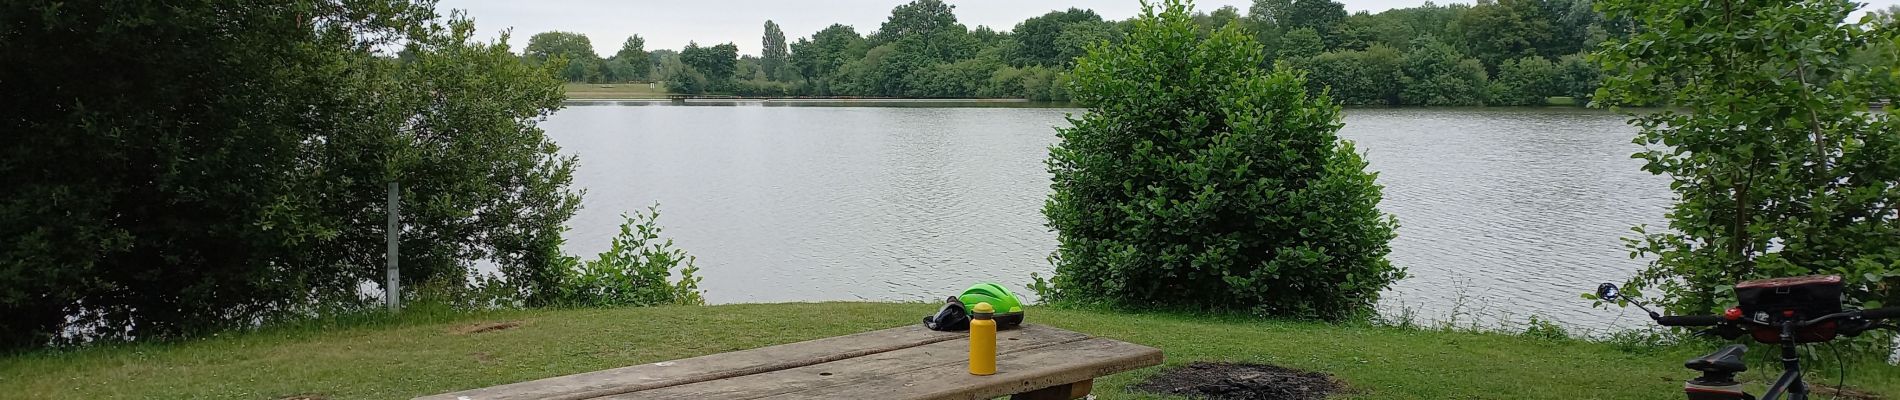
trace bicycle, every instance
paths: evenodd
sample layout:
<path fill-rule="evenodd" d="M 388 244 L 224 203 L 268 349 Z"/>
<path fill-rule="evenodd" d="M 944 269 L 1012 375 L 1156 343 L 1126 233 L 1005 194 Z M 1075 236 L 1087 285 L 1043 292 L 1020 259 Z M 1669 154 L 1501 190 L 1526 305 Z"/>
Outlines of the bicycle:
<path fill-rule="evenodd" d="M 1600 284 L 1595 295 L 1602 301 L 1624 300 L 1643 310 L 1656 324 L 1675 327 L 1712 327 L 1697 334 L 1734 340 L 1744 335 L 1764 344 L 1780 344 L 1783 373 L 1768 388 L 1761 400 L 1806 400 L 1810 391 L 1803 379 L 1797 348 L 1799 344 L 1831 341 L 1839 335 L 1856 336 L 1871 330 L 1886 329 L 1900 332 L 1900 326 L 1879 322 L 1900 316 L 1900 307 L 1841 311 L 1841 277 L 1829 275 L 1770 279 L 1740 282 L 1735 287 L 1739 304 L 1718 316 L 1665 316 L 1651 310 L 1641 302 L 1623 296 L 1613 283 Z M 1748 346 L 1741 344 L 1731 344 L 1707 355 L 1685 361 L 1685 368 L 1701 372 L 1699 377 L 1686 381 L 1684 390 L 1689 400 L 1759 400 L 1744 391 L 1734 376 L 1748 370 L 1743 358 Z"/>

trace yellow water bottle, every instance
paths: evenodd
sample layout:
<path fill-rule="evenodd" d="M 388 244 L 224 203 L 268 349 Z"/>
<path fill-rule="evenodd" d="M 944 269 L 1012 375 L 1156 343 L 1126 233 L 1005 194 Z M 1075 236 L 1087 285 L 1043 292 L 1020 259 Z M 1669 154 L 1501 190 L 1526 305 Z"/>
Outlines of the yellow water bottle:
<path fill-rule="evenodd" d="M 969 370 L 972 375 L 993 375 L 996 371 L 996 360 L 997 352 L 996 345 L 997 325 L 993 318 L 994 314 L 994 309 L 992 305 L 986 302 L 980 302 L 974 306 L 970 323 Z"/>

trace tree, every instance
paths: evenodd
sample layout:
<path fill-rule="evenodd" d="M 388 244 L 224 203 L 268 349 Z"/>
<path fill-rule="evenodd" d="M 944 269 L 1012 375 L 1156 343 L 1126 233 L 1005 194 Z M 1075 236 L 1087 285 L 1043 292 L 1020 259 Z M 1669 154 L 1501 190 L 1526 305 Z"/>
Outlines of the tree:
<path fill-rule="evenodd" d="M 1520 59 L 1507 61 L 1499 67 L 1497 78 L 1493 82 L 1496 92 L 1491 96 L 1492 104 L 1505 105 L 1545 105 L 1549 96 L 1568 95 L 1562 90 L 1560 81 L 1562 74 L 1557 65 L 1539 56 L 1528 56 Z"/>
<path fill-rule="evenodd" d="M 1291 0 L 1254 0 L 1248 10 L 1248 14 L 1244 21 L 1249 26 L 1256 39 L 1262 46 L 1269 57 L 1277 57 L 1277 50 L 1279 46 L 1279 40 L 1287 29 L 1289 14 L 1291 7 Z"/>
<path fill-rule="evenodd" d="M 891 51 L 875 63 L 867 63 L 869 82 L 873 94 L 887 96 L 902 96 L 912 91 L 910 78 L 920 69 L 934 64 L 954 62 L 974 57 L 978 50 L 978 43 L 957 20 L 953 12 L 954 7 L 937 0 L 917 0 L 894 8 L 891 15 L 868 41 L 871 46 L 892 46 Z"/>
<path fill-rule="evenodd" d="M 1091 10 L 1071 8 L 1065 11 L 1053 11 L 1043 15 L 1030 18 L 1016 25 L 1012 37 L 1017 44 L 1018 57 L 1014 61 L 1015 65 L 1022 66 L 1032 65 L 1055 66 L 1068 65 L 1079 52 L 1061 46 L 1058 42 L 1063 34 L 1071 27 L 1098 28 L 1077 23 L 1106 23 L 1101 17 Z"/>
<path fill-rule="evenodd" d="M 1579 104 L 1584 104 L 1593 97 L 1602 80 L 1600 68 L 1588 61 L 1580 54 L 1572 54 L 1560 58 L 1557 65 L 1560 74 L 1556 82 L 1559 86 L 1555 95 L 1571 97 L 1579 101 Z"/>
<path fill-rule="evenodd" d="M 1836 0 L 1773 2 L 1718 1 L 1709 6 L 1690 0 L 1604 0 L 1597 4 L 1611 18 L 1631 18 L 1641 27 L 1627 39 L 1612 39 L 1592 57 L 1605 68 L 1607 78 L 1595 101 L 1617 104 L 1668 104 L 1677 109 L 1638 114 L 1631 122 L 1640 129 L 1635 142 L 1647 147 L 1635 156 L 1646 161 L 1644 170 L 1668 177 L 1679 201 L 1667 212 L 1668 230 L 1636 229 L 1638 236 L 1628 240 L 1633 254 L 1649 261 L 1626 286 L 1642 290 L 1655 289 L 1672 312 L 1706 314 L 1734 304 L 1729 286 L 1740 280 L 1815 274 L 1843 275 L 1850 305 L 1872 307 L 1900 301 L 1900 217 L 1894 210 L 1900 196 L 1900 122 L 1889 115 L 1865 112 L 1878 88 L 1894 83 L 1891 75 L 1873 74 L 1843 58 L 1871 41 L 1900 41 L 1900 34 L 1890 27 L 1868 28 L 1842 22 L 1858 5 Z"/>
<path fill-rule="evenodd" d="M 765 24 L 760 64 L 766 76 L 771 80 L 790 80 L 784 78 L 791 76 L 790 70 L 785 68 L 789 61 L 789 53 L 785 36 L 777 24 L 769 20 Z"/>
<path fill-rule="evenodd" d="M 1283 37 L 1278 57 L 1285 59 L 1299 58 L 1316 56 L 1325 50 L 1320 35 L 1313 28 L 1302 27 L 1291 30 Z"/>
<path fill-rule="evenodd" d="M 613 79 L 617 81 L 641 81 L 648 80 L 653 64 L 648 53 L 644 49 L 644 41 L 639 35 L 634 35 L 625 40 L 620 50 L 608 61 L 613 73 Z"/>
<path fill-rule="evenodd" d="M 403 286 L 425 282 L 461 283 L 477 260 L 491 260 L 532 301 L 557 274 L 561 228 L 579 200 L 568 188 L 574 159 L 562 155 L 535 123 L 561 105 L 560 83 L 550 67 L 524 64 L 505 43 L 473 41 L 473 24 L 458 14 L 442 21 L 426 3 L 297 2 L 289 5 L 242 2 L 161 2 L 64 3 L 52 14 L 53 2 L 16 2 L 0 7 L 6 40 L 0 40 L 0 89 L 10 96 L 0 97 L 0 182 L 0 296 L 0 342 L 10 347 L 43 345 L 72 334 L 84 339 L 169 339 L 363 305 L 359 285 L 382 280 L 386 183 L 400 181 Z M 403 48 L 400 59 L 382 49 Z"/>
<path fill-rule="evenodd" d="M 1238 8 L 1229 5 L 1218 8 L 1214 12 L 1205 14 L 1196 14 L 1195 19 L 1201 33 L 1205 34 L 1241 20 Z M 1243 24 L 1243 29 L 1247 28 Z"/>
<path fill-rule="evenodd" d="M 1502 0 L 1495 3 L 1481 3 L 1460 14 L 1457 21 L 1460 38 L 1468 53 L 1489 66 L 1497 66 L 1508 60 L 1538 54 L 1539 47 L 1548 47 L 1551 37 L 1552 24 L 1535 0 Z"/>
<path fill-rule="evenodd" d="M 1474 59 L 1466 58 L 1449 45 L 1430 37 L 1415 39 L 1412 50 L 1407 53 L 1401 78 L 1402 96 L 1404 104 L 1444 106 L 1471 106 L 1484 105 L 1488 83 L 1488 77 L 1482 64 Z"/>
<path fill-rule="evenodd" d="M 812 35 L 809 41 L 802 38 L 791 46 L 790 62 L 804 79 L 816 86 L 816 91 L 821 94 L 831 94 L 827 80 L 845 64 L 862 57 L 867 48 L 863 39 L 848 25 L 834 24 Z"/>
<path fill-rule="evenodd" d="M 590 40 L 584 34 L 556 31 L 538 33 L 531 37 L 528 44 L 524 49 L 524 56 L 537 65 L 552 60 L 562 60 L 566 63 L 561 76 L 572 82 L 599 82 L 604 76 L 601 71 L 603 63 L 595 52 Z"/>
<path fill-rule="evenodd" d="M 1311 28 L 1323 37 L 1335 33 L 1335 27 L 1348 16 L 1343 4 L 1332 0 L 1295 0 L 1290 3 L 1283 28 L 1287 29 L 1306 28 Z"/>
<path fill-rule="evenodd" d="M 1065 61 L 1052 65 L 1058 67 L 1071 65 L 1075 59 L 1085 55 L 1090 47 L 1099 44 L 1106 44 L 1119 43 L 1123 35 L 1114 23 L 1082 21 L 1065 25 L 1056 40 L 1057 58 Z"/>
<path fill-rule="evenodd" d="M 1404 55 L 1400 51 L 1382 44 L 1374 44 L 1365 51 L 1338 51 L 1324 53 L 1310 59 L 1292 60 L 1293 65 L 1309 71 L 1308 87 L 1310 92 L 1330 91 L 1329 95 L 1344 105 L 1401 105 L 1400 93 Z"/>
<path fill-rule="evenodd" d="M 728 89 L 737 71 L 738 57 L 736 45 L 728 43 L 706 47 L 702 47 L 691 41 L 689 45 L 680 51 L 679 60 L 686 67 L 704 76 L 706 87 L 701 90 L 710 91 L 723 91 Z"/>
<path fill-rule="evenodd" d="M 659 65 L 658 75 L 666 81 L 667 89 L 671 93 L 692 94 L 702 94 L 709 90 L 709 80 L 705 74 L 683 63 L 679 56 L 670 56 L 662 59 Z"/>
<path fill-rule="evenodd" d="M 1052 297 L 1058 301 L 1098 302 L 1124 306 L 1247 310 L 1276 315 L 1340 318 L 1368 313 L 1382 290 L 1404 274 L 1385 259 L 1396 221 L 1376 209 L 1381 190 L 1350 143 L 1338 140 L 1339 108 L 1323 94 L 1308 95 L 1303 77 L 1290 69 L 1260 70 L 1264 56 L 1251 38 L 1232 26 L 1199 39 L 1187 5 L 1177 0 L 1147 5 L 1123 43 L 1096 51 L 1079 61 L 1074 71 L 1076 98 L 1090 109 L 1061 130 L 1048 162 L 1054 189 L 1044 211 L 1058 239 Z"/>

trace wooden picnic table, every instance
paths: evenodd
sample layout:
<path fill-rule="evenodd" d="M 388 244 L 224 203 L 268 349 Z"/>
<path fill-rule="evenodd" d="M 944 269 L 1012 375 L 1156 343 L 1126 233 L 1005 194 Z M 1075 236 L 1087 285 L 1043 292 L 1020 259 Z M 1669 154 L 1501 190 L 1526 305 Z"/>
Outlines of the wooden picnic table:
<path fill-rule="evenodd" d="M 1039 325 L 1028 325 L 998 332 L 998 373 L 986 377 L 967 373 L 968 339 L 967 332 L 937 332 L 916 325 L 719 354 L 631 366 L 416 398 L 420 400 L 604 399 L 989 399 L 1011 394 L 1013 399 L 1075 399 L 1088 395 L 1094 378 L 1160 364 L 1164 358 L 1158 349 Z"/>

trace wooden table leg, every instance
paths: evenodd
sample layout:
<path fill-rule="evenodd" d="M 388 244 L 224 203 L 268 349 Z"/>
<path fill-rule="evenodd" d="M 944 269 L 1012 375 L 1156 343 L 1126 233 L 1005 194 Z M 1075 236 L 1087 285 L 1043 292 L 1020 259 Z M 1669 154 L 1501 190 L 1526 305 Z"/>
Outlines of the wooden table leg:
<path fill-rule="evenodd" d="M 1010 397 L 1011 400 L 1071 400 L 1085 398 L 1092 390 L 1092 379 L 1067 384 L 1054 386 L 1023 393 L 1015 394 Z"/>

